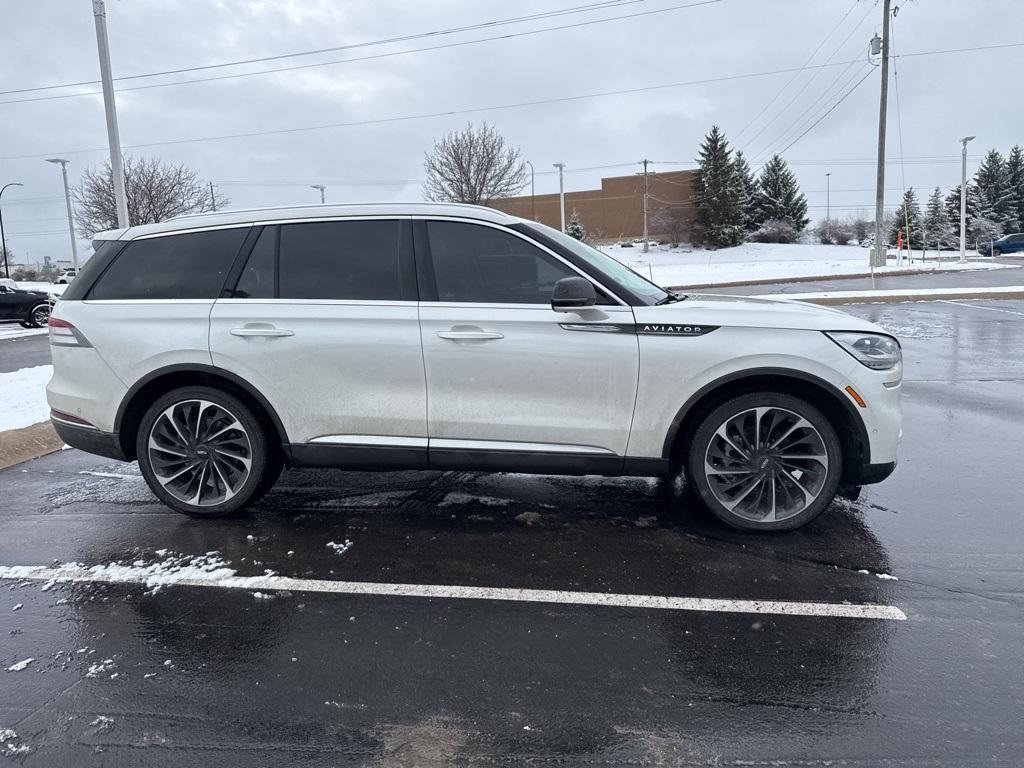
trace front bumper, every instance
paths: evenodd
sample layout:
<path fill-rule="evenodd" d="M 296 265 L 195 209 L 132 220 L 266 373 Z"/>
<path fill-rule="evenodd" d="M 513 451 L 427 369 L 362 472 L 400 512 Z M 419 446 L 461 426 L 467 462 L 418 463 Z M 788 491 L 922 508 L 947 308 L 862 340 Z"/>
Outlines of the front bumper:
<path fill-rule="evenodd" d="M 128 460 L 121 448 L 119 437 L 116 433 L 103 432 L 92 428 L 78 427 L 53 418 L 51 422 L 59 437 L 68 445 L 86 452 L 122 461 Z"/>

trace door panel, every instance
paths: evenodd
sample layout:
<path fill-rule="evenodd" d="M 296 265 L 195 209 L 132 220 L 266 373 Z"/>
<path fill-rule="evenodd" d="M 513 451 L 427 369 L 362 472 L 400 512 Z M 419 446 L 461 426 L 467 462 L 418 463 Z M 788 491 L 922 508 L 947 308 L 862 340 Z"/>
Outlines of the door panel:
<path fill-rule="evenodd" d="M 593 452 L 625 453 L 636 394 L 639 352 L 637 336 L 630 331 L 564 330 L 561 325 L 622 325 L 631 329 L 634 318 L 629 307 L 605 307 L 589 309 L 580 314 L 555 312 L 545 305 L 473 305 L 424 302 L 420 314 L 428 397 L 428 414 L 431 448 L 450 440 L 546 444 L 551 451 L 577 451 L 582 446 Z M 453 333 L 487 334 L 487 338 L 449 336 Z"/>
<path fill-rule="evenodd" d="M 231 371 L 254 385 L 277 410 L 291 443 L 301 443 L 329 435 L 426 437 L 426 399 L 416 302 L 354 302 L 220 299 L 210 317 L 210 347 L 214 365 Z"/>

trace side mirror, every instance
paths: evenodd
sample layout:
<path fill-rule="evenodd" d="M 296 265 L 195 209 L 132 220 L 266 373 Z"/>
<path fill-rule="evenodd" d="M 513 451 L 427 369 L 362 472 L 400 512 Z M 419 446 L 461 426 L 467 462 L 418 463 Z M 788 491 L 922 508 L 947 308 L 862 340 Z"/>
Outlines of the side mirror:
<path fill-rule="evenodd" d="M 584 277 L 567 277 L 559 280 L 554 285 L 551 303 L 552 309 L 557 312 L 570 312 L 578 309 L 595 305 L 597 297 L 593 284 Z"/>

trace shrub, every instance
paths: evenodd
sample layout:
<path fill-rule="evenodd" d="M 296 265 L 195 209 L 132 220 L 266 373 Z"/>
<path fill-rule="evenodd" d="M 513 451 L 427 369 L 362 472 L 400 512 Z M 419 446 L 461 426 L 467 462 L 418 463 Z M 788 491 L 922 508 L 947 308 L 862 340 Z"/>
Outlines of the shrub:
<path fill-rule="evenodd" d="M 757 230 L 753 233 L 751 237 L 755 242 L 766 243 L 795 243 L 798 237 L 798 233 L 792 223 L 787 220 L 782 220 L 774 219 L 766 222 Z"/>

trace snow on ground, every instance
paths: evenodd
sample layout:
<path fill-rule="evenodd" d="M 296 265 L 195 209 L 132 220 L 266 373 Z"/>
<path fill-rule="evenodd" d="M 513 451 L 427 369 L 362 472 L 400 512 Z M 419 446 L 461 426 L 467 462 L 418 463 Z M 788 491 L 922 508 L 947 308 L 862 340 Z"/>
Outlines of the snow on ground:
<path fill-rule="evenodd" d="M 52 366 L 44 365 L 11 372 L 0 373 L 0 390 L 3 394 L 3 404 L 0 408 L 0 431 L 23 428 L 49 419 L 49 407 L 46 400 L 45 387 L 52 375 Z"/>
<path fill-rule="evenodd" d="M 25 290 L 41 291 L 58 296 L 62 295 L 64 291 L 68 288 L 68 284 L 55 284 L 43 281 L 16 281 L 19 288 Z"/>
<path fill-rule="evenodd" d="M 646 255 L 640 247 L 624 248 L 618 245 L 602 246 L 604 252 L 660 285 L 679 286 L 787 279 L 818 276 L 833 277 L 868 273 L 868 249 L 855 246 L 841 246 L 814 244 L 781 244 L 745 243 L 735 247 L 715 250 L 693 249 L 688 247 L 652 246 Z M 982 270 L 1018 267 L 989 261 L 972 261 L 962 264 L 958 261 L 936 259 L 933 251 L 926 260 L 916 253 L 913 263 L 906 259 L 900 267 L 891 253 L 887 267 L 876 268 L 874 273 L 887 275 L 926 270 L 931 271 Z"/>
<path fill-rule="evenodd" d="M 23 328 L 19 323 L 0 324 L 0 340 L 48 334 L 48 328 Z"/>

